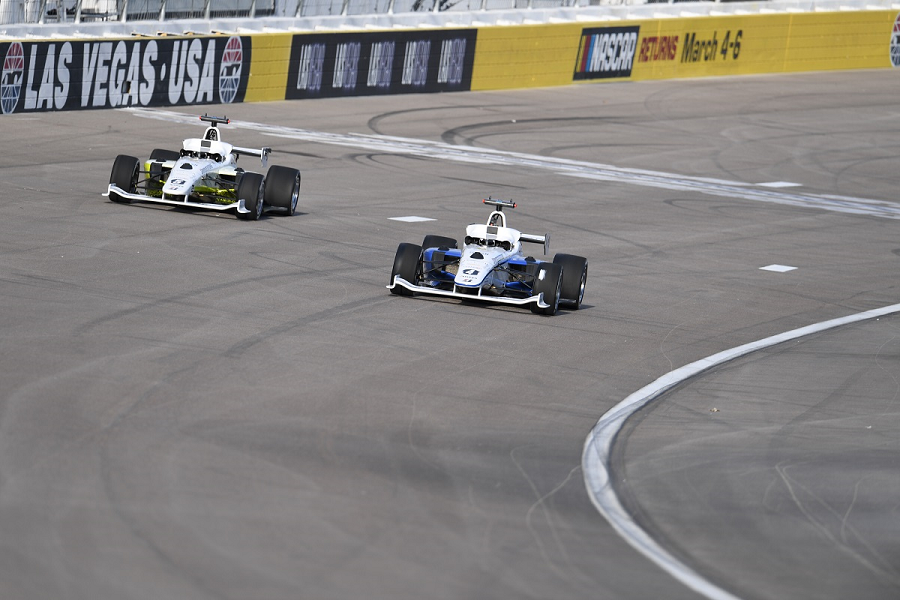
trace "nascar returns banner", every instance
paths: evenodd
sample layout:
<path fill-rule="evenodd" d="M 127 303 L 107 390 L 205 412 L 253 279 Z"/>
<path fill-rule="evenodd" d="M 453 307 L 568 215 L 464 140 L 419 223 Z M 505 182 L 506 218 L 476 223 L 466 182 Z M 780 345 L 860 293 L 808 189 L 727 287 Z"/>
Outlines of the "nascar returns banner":
<path fill-rule="evenodd" d="M 480 29 L 472 85 L 472 90 L 565 85 L 574 82 L 640 80 L 845 69 L 887 68 L 900 65 L 900 15 L 892 11 L 848 11 L 831 13 L 803 13 L 655 19 L 643 21 L 589 24 L 585 23 Z"/>

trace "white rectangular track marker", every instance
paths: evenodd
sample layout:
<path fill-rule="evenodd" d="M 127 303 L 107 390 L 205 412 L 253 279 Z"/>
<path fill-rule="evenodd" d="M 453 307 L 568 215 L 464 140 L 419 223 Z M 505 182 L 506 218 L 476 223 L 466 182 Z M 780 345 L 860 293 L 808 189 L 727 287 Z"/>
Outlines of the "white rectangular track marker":
<path fill-rule="evenodd" d="M 777 188 L 802 187 L 802 184 L 781 181 L 772 182 L 762 183 L 756 184 L 760 187 Z"/>
<path fill-rule="evenodd" d="M 414 222 L 420 222 L 433 221 L 436 219 L 416 216 L 405 216 L 403 217 L 392 217 L 388 220 L 392 220 L 411 223 Z"/>

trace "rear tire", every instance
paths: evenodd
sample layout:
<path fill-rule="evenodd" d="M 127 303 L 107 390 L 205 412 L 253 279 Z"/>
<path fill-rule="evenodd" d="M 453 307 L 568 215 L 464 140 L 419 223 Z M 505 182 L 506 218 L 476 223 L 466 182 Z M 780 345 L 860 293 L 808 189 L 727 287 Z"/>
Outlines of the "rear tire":
<path fill-rule="evenodd" d="M 408 243 L 401 243 L 398 247 L 395 257 L 391 273 L 390 284 L 394 284 L 394 278 L 398 275 L 410 283 L 415 285 L 419 284 L 421 270 L 422 246 Z M 413 291 L 396 284 L 390 291 L 394 294 L 404 296 L 414 296 Z"/>
<path fill-rule="evenodd" d="M 238 218 L 245 220 L 258 220 L 263 212 L 265 189 L 265 181 L 262 175 L 250 172 L 246 172 L 242 176 L 237 188 L 237 198 L 244 200 L 245 208 L 251 212 L 247 213 L 237 213 Z"/>
<path fill-rule="evenodd" d="M 154 149 L 150 154 L 149 158 L 152 162 L 154 160 L 163 162 L 168 161 L 177 161 L 180 157 L 179 152 L 165 149 Z"/>
<path fill-rule="evenodd" d="M 537 303 L 531 305 L 532 312 L 536 314 L 542 314 L 550 316 L 554 315 L 558 311 L 563 275 L 562 269 L 560 265 L 554 263 L 544 262 L 539 265 L 535 278 L 533 290 L 535 295 L 542 293 L 544 294 L 544 302 L 549 305 L 547 308 L 540 308 Z"/>
<path fill-rule="evenodd" d="M 565 254 L 556 254 L 552 262 L 560 265 L 562 269 L 562 274 L 563 278 L 560 298 L 560 302 L 573 309 L 577 310 L 580 306 L 582 302 L 586 283 L 588 268 L 588 263 L 586 258 L 578 256 Z"/>
<path fill-rule="evenodd" d="M 422 246 L 423 249 L 434 248 L 438 248 L 457 249 L 458 247 L 456 239 L 444 236 L 434 235 L 426 235 L 423 241 Z"/>
<path fill-rule="evenodd" d="M 114 184 L 125 192 L 132 193 L 136 191 L 139 169 L 139 160 L 135 157 L 124 155 L 119 155 L 115 160 L 112 170 L 109 183 Z M 128 199 L 115 193 L 109 193 L 110 200 L 121 203 L 129 203 Z"/>
<path fill-rule="evenodd" d="M 301 177 L 299 170 L 281 166 L 271 166 L 265 178 L 265 204 L 282 209 L 288 217 L 293 215 L 298 202 Z"/>

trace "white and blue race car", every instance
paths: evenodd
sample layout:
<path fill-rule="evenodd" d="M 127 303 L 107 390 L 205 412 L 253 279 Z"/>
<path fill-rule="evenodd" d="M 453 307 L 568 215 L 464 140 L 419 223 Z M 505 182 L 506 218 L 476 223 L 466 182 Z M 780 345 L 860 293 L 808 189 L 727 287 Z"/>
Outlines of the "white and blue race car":
<path fill-rule="evenodd" d="M 265 176 L 244 170 L 236 165 L 241 154 L 259 157 L 264 168 L 272 148 L 265 147 L 258 150 L 240 147 L 224 142 L 218 125 L 230 123 L 228 118 L 203 115 L 199 120 L 209 123 L 202 138 L 189 138 L 184 140 L 180 151 L 156 149 L 151 152 L 149 159 L 143 162 L 132 156 L 120 155 L 115 159 L 106 196 L 114 202 L 151 202 L 181 207 L 221 211 L 234 210 L 239 218 L 256 221 L 266 210 L 286 215 L 293 215 L 297 206 L 301 178 L 299 170 L 281 166 L 271 166 Z"/>
<path fill-rule="evenodd" d="M 427 235 L 422 244 L 401 243 L 397 249 L 388 287 L 393 294 L 411 296 L 417 293 L 520 306 L 529 305 L 533 313 L 555 315 L 560 304 L 577 310 L 583 301 L 589 262 L 583 257 L 566 254 L 556 254 L 551 262 L 522 255 L 522 242 L 544 245 L 544 255 L 548 254 L 549 235 L 526 234 L 507 226 L 503 208 L 516 208 L 515 202 L 488 198 L 484 203 L 495 207 L 485 224 L 472 224 L 467 227 L 463 248 L 459 250 L 456 239 L 443 236 Z"/>

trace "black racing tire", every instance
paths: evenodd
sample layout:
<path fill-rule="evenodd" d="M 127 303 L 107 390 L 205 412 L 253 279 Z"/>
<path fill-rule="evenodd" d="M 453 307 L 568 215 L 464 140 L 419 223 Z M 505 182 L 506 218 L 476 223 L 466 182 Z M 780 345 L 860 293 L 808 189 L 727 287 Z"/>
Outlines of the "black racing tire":
<path fill-rule="evenodd" d="M 135 157 L 124 155 L 119 155 L 115 160 L 111 173 L 109 183 L 115 185 L 124 191 L 133 194 L 136 190 L 139 171 L 139 160 Z M 114 193 L 109 193 L 109 199 L 115 202 L 128 203 L 128 199 L 119 195 Z"/>
<path fill-rule="evenodd" d="M 579 308 L 583 299 L 586 284 L 588 269 L 588 262 L 586 258 L 578 256 L 565 254 L 558 254 L 554 256 L 553 263 L 560 265 L 563 273 L 563 278 L 560 298 L 560 302 L 566 306 L 575 310 Z"/>
<path fill-rule="evenodd" d="M 434 235 L 429 234 L 425 236 L 422 245 L 422 249 L 435 248 L 457 249 L 458 247 L 457 240 L 446 236 Z"/>
<path fill-rule="evenodd" d="M 247 213 L 237 213 L 238 217 L 243 220 L 258 220 L 263 212 L 265 191 L 265 180 L 261 174 L 250 172 L 245 172 L 238 183 L 236 195 L 238 199 L 243 199 L 245 203 L 245 208 L 251 212 Z"/>
<path fill-rule="evenodd" d="M 560 265 L 548 262 L 543 262 L 538 267 L 535 277 L 533 291 L 535 295 L 542 293 L 544 294 L 544 302 L 549 305 L 547 308 L 540 308 L 536 302 L 530 306 L 533 313 L 551 316 L 556 314 L 558 310 L 563 277 L 562 269 Z"/>
<path fill-rule="evenodd" d="M 300 170 L 276 165 L 270 168 L 266 176 L 265 185 L 265 205 L 281 209 L 288 217 L 294 214 L 298 201 L 301 182 Z"/>
<path fill-rule="evenodd" d="M 176 161 L 180 158 L 179 152 L 165 149 L 154 149 L 150 154 L 149 158 L 151 161 L 155 160 L 164 162 L 169 160 Z"/>
<path fill-rule="evenodd" d="M 394 279 L 396 275 L 417 286 L 421 277 L 422 263 L 422 246 L 409 243 L 401 243 L 398 247 L 395 257 L 391 273 L 390 284 L 394 284 Z M 396 284 L 390 291 L 394 294 L 404 296 L 414 296 L 413 291 Z"/>

